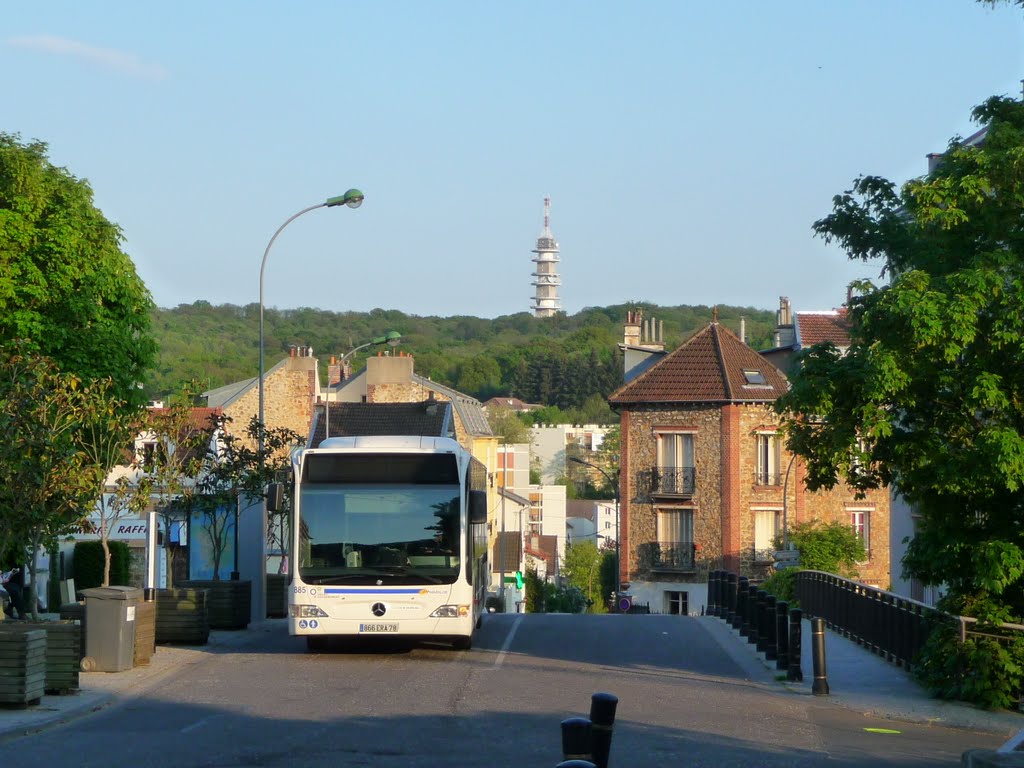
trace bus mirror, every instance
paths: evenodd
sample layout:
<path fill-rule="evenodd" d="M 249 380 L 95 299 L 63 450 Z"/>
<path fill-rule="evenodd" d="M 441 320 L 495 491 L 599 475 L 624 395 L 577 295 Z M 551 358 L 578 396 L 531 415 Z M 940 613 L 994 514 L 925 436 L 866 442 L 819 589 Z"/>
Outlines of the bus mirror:
<path fill-rule="evenodd" d="M 276 512 L 282 510 L 284 506 L 284 489 L 283 484 L 277 482 L 268 484 L 267 489 L 266 503 L 268 511 Z"/>
<path fill-rule="evenodd" d="M 485 524 L 487 521 L 487 495 L 485 491 L 475 490 L 470 490 L 469 495 L 469 524 Z"/>

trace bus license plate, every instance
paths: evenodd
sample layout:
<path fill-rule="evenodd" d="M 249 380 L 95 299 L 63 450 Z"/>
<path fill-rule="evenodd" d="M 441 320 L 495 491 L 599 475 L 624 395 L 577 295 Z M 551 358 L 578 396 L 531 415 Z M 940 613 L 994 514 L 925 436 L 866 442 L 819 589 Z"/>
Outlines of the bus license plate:
<path fill-rule="evenodd" d="M 361 633 L 393 633 L 398 632 L 398 623 L 363 623 L 365 624 L 360 624 L 359 631 Z"/>

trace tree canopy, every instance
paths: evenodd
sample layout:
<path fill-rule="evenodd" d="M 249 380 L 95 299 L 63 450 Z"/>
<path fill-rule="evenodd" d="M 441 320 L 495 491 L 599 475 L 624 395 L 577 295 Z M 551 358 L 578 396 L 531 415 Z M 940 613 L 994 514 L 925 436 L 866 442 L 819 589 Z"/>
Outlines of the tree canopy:
<path fill-rule="evenodd" d="M 987 131 L 970 143 L 954 136 L 934 172 L 898 187 L 878 177 L 858 178 L 851 190 L 834 198 L 833 213 L 815 224 L 816 233 L 840 244 L 852 259 L 879 260 L 889 284 L 861 283 L 848 308 L 852 343 L 845 355 L 831 345 L 817 346 L 804 355 L 790 392 L 776 404 L 788 418 L 789 446 L 806 460 L 809 488 L 832 487 L 841 477 L 860 489 L 890 484 L 917 509 L 919 524 L 904 562 L 905 573 L 929 584 L 945 584 L 948 591 L 942 608 L 990 622 L 1020 622 L 1024 613 L 1024 216 L 1024 104 L 997 96 L 975 109 L 973 116 Z"/>
<path fill-rule="evenodd" d="M 151 298 L 128 256 L 121 250 L 122 232 L 95 207 L 90 185 L 48 162 L 46 144 L 38 141 L 22 143 L 17 135 L 0 133 L 0 344 L 16 342 L 20 353 L 39 353 L 52 359 L 62 370 L 74 373 L 86 381 L 110 377 L 121 398 L 139 397 L 138 388 L 155 357 L 156 347 L 150 333 Z"/>

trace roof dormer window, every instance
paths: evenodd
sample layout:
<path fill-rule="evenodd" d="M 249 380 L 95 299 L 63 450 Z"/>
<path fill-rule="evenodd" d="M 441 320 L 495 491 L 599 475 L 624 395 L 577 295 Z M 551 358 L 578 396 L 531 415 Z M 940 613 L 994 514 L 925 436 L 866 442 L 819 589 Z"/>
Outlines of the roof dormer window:
<path fill-rule="evenodd" d="M 743 374 L 748 385 L 766 385 L 767 382 L 762 372 L 756 369 L 743 369 Z"/>

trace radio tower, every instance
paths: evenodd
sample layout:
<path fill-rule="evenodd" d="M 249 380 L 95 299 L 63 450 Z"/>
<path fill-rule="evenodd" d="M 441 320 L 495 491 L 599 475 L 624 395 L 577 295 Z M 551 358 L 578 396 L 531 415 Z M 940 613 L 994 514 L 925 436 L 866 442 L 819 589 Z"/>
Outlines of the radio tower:
<path fill-rule="evenodd" d="M 533 251 L 535 255 L 532 260 L 535 264 L 535 271 L 531 274 L 534 278 L 535 294 L 532 307 L 535 317 L 549 317 L 561 310 L 558 292 L 561 281 L 558 273 L 559 247 L 550 229 L 550 197 L 544 197 L 544 228 Z"/>

